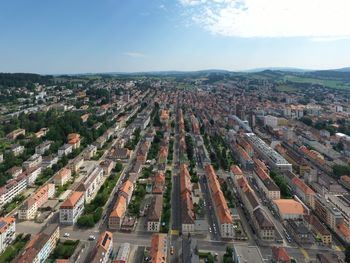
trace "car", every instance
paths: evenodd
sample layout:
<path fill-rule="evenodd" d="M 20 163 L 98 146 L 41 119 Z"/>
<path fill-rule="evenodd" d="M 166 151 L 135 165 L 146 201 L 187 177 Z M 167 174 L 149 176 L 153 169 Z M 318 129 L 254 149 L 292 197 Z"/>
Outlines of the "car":
<path fill-rule="evenodd" d="M 64 237 L 69 237 L 71 235 L 68 233 L 64 233 Z"/>
<path fill-rule="evenodd" d="M 91 235 L 90 235 L 88 239 L 91 240 L 95 240 L 95 236 Z"/>
<path fill-rule="evenodd" d="M 209 227 L 209 231 L 211 234 L 212 230 L 211 227 Z"/>
<path fill-rule="evenodd" d="M 171 246 L 170 250 L 170 254 L 173 255 L 174 253 L 174 246 Z"/>

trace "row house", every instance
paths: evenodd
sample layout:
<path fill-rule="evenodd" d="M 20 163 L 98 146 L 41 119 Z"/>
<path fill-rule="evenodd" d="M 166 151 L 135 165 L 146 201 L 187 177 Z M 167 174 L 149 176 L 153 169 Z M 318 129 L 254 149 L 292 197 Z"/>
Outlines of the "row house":
<path fill-rule="evenodd" d="M 82 192 L 78 192 L 76 191 L 71 194 L 60 206 L 59 211 L 59 221 L 61 224 L 74 225 L 82 214 L 84 210 L 84 193 Z"/>
<path fill-rule="evenodd" d="M 27 199 L 21 207 L 19 208 L 18 217 L 21 220 L 31 220 L 35 219 L 38 210 L 42 205 L 48 201 L 48 199 L 53 197 L 55 193 L 55 185 L 53 184 L 46 184 L 37 190 L 34 195 Z"/>
<path fill-rule="evenodd" d="M 191 177 L 190 175 L 186 164 L 181 164 L 180 169 L 180 185 L 181 207 L 181 213 L 182 233 L 186 234 L 187 233 L 193 233 L 195 230 L 195 218 L 193 202 L 192 197 L 192 188 Z"/>
<path fill-rule="evenodd" d="M 13 262 L 22 263 L 36 263 L 45 262 L 49 256 L 55 248 L 60 236 L 59 231 L 59 226 L 55 223 L 44 228 L 44 230 L 38 234 L 34 236 L 28 244 L 20 254 L 15 258 Z"/>
<path fill-rule="evenodd" d="M 24 192 L 28 185 L 27 183 L 27 179 L 26 175 L 22 173 L 22 174 L 17 177 L 18 178 L 8 180 L 4 186 L 0 188 L 0 208 L 4 206 L 7 203 L 11 202 L 15 197 L 23 192 Z"/>
<path fill-rule="evenodd" d="M 234 238 L 233 218 L 230 209 L 229 209 L 225 198 L 223 194 L 218 180 L 212 165 L 207 165 L 205 168 L 207 175 L 211 196 L 219 223 L 221 236 L 223 238 Z"/>
<path fill-rule="evenodd" d="M 265 194 L 269 200 L 281 199 L 280 198 L 280 190 L 279 188 L 270 177 L 261 167 L 257 166 L 256 165 L 253 171 L 253 176 L 255 179 L 260 189 L 262 189 Z"/>
<path fill-rule="evenodd" d="M 92 171 L 77 188 L 77 191 L 83 192 L 85 196 L 85 201 L 86 203 L 90 203 L 97 192 L 100 188 L 103 182 L 103 170 L 100 166 L 96 166 Z"/>

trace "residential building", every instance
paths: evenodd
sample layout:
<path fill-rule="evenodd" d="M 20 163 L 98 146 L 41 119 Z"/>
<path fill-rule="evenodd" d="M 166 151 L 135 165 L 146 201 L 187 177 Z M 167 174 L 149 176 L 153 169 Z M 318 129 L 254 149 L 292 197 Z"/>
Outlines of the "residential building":
<path fill-rule="evenodd" d="M 79 156 L 75 157 L 73 161 L 69 164 L 69 168 L 71 169 L 72 173 L 78 173 L 80 168 L 81 168 L 84 162 L 84 158 L 82 156 L 78 155 Z"/>
<path fill-rule="evenodd" d="M 58 156 L 55 154 L 50 154 L 52 155 L 44 156 L 43 155 L 42 164 L 42 168 L 44 169 L 48 168 L 52 168 L 53 166 L 54 165 L 58 163 Z"/>
<path fill-rule="evenodd" d="M 119 230 L 121 226 L 123 219 L 124 219 L 127 207 L 127 200 L 124 195 L 119 195 L 119 196 L 110 215 L 108 223 L 110 229 L 115 229 Z"/>
<path fill-rule="evenodd" d="M 74 225 L 80 216 L 83 212 L 84 208 L 84 193 L 82 192 L 74 192 L 60 205 L 59 214 L 59 220 L 61 224 L 63 224 Z"/>
<path fill-rule="evenodd" d="M 0 253 L 1 253 L 14 241 L 16 233 L 15 234 L 16 226 L 15 218 L 11 217 L 1 217 L 0 220 Z"/>
<path fill-rule="evenodd" d="M 87 160 L 91 159 L 97 152 L 97 147 L 94 145 L 91 144 L 87 146 L 84 151 L 83 154 L 84 159 Z"/>
<path fill-rule="evenodd" d="M 69 133 L 67 138 L 68 144 L 72 145 L 73 149 L 73 150 L 79 148 L 80 146 L 80 134 L 75 133 L 71 133 L 70 135 Z"/>
<path fill-rule="evenodd" d="M 160 231 L 161 223 L 161 218 L 163 206 L 163 196 L 161 195 L 154 195 L 152 198 L 148 213 L 147 222 L 147 231 L 150 232 L 158 232 Z"/>
<path fill-rule="evenodd" d="M 130 243 L 122 243 L 119 248 L 118 253 L 116 257 L 112 263 L 127 263 L 130 251 Z"/>
<path fill-rule="evenodd" d="M 105 232 L 101 234 L 97 242 L 97 244 L 92 253 L 90 261 L 92 263 L 105 263 L 109 262 L 110 255 L 113 249 L 113 236 L 111 232 L 105 231 Z"/>
<path fill-rule="evenodd" d="M 34 185 L 37 178 L 40 174 L 42 170 L 41 166 L 37 166 L 35 167 L 29 168 L 25 171 L 22 174 L 26 177 L 28 186 L 29 185 Z"/>
<path fill-rule="evenodd" d="M 77 188 L 77 191 L 83 192 L 85 196 L 85 201 L 86 203 L 90 203 L 101 186 L 103 182 L 103 170 L 100 166 L 96 166 L 91 172 L 85 179 Z"/>
<path fill-rule="evenodd" d="M 12 146 L 4 152 L 9 153 L 11 153 L 15 156 L 17 156 L 21 155 L 24 151 L 25 147 L 21 145 L 17 144 L 12 144 L 14 145 L 10 145 Z"/>
<path fill-rule="evenodd" d="M 38 234 L 34 236 L 25 248 L 23 252 L 16 257 L 13 262 L 20 263 L 40 263 L 45 262 L 56 246 L 57 242 L 59 238 L 59 226 L 56 224 L 51 224 L 44 228 L 44 230 Z"/>
<path fill-rule="evenodd" d="M 267 173 L 267 172 L 263 170 L 260 166 L 255 166 L 254 170 L 253 171 L 253 175 L 260 189 L 262 189 L 266 196 L 269 200 L 273 200 L 280 199 L 280 190 L 279 188 L 270 177 Z"/>
<path fill-rule="evenodd" d="M 180 167 L 180 185 L 181 207 L 181 215 L 182 233 L 192 233 L 194 232 L 195 222 L 195 217 L 192 196 L 192 190 L 191 177 L 188 171 L 187 166 L 186 164 L 181 164 Z"/>
<path fill-rule="evenodd" d="M 36 191 L 34 195 L 27 199 L 19 209 L 18 214 L 18 218 L 21 220 L 31 220 L 35 219 L 38 210 L 42 205 L 48 201 L 48 199 L 53 197 L 55 192 L 55 185 L 50 183 L 43 186 Z"/>
<path fill-rule="evenodd" d="M 24 162 L 23 163 L 22 165 L 24 169 L 30 169 L 34 167 L 40 166 L 42 162 L 42 156 L 38 154 L 33 154 L 35 155 L 32 155 L 29 159 Z"/>
<path fill-rule="evenodd" d="M 66 168 L 62 168 L 54 177 L 54 184 L 58 186 L 62 186 L 66 184 L 71 178 L 71 170 Z"/>
<path fill-rule="evenodd" d="M 312 215 L 306 215 L 304 217 L 306 225 L 309 229 L 309 230 L 313 232 L 316 239 L 320 241 L 325 245 L 331 245 L 332 243 L 332 236 L 330 232 L 326 226 L 320 222 L 320 221 L 316 216 Z"/>
<path fill-rule="evenodd" d="M 42 155 L 47 151 L 49 150 L 52 143 L 52 141 L 44 141 L 44 142 L 35 147 L 35 153 L 38 154 Z"/>
<path fill-rule="evenodd" d="M 281 247 L 272 246 L 272 262 L 275 263 L 291 263 L 291 258 L 288 254 L 285 248 Z"/>
<path fill-rule="evenodd" d="M 262 208 L 258 207 L 253 211 L 252 218 L 253 224 L 258 234 L 259 238 L 265 241 L 274 241 L 275 239 L 275 227 L 274 225 L 268 217 L 266 213 Z"/>
<path fill-rule="evenodd" d="M 166 263 L 167 261 L 168 242 L 166 234 L 160 234 L 156 233 L 158 234 L 153 234 L 151 240 L 151 246 L 149 254 L 150 260 L 151 263 Z"/>
<path fill-rule="evenodd" d="M 110 160 L 105 160 L 101 162 L 100 165 L 102 168 L 105 176 L 109 176 L 114 167 L 115 167 L 116 163 L 114 161 Z"/>
<path fill-rule="evenodd" d="M 23 192 L 27 187 L 27 178 L 25 174 L 20 174 L 17 178 L 8 180 L 4 186 L 0 188 L 0 208 L 2 207 L 7 203 L 11 202 L 15 197 Z"/>
<path fill-rule="evenodd" d="M 16 166 L 15 166 L 11 168 L 6 171 L 6 173 L 12 177 L 13 178 L 17 178 L 23 171 L 22 167 Z"/>
<path fill-rule="evenodd" d="M 127 204 L 129 204 L 131 199 L 134 188 L 134 184 L 129 180 L 126 180 L 119 189 L 119 190 L 118 194 L 124 196 L 127 202 Z"/>
<path fill-rule="evenodd" d="M 71 153 L 72 153 L 73 149 L 73 145 L 69 144 L 65 144 L 59 148 L 58 151 L 58 156 L 61 157 L 68 155 Z"/>

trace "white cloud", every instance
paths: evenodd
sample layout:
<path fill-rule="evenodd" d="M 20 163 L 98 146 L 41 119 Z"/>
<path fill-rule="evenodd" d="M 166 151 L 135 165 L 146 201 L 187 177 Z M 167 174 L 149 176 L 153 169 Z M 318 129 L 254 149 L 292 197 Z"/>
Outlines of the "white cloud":
<path fill-rule="evenodd" d="M 125 52 L 124 55 L 134 58 L 143 58 L 147 56 L 143 53 L 137 52 Z"/>
<path fill-rule="evenodd" d="M 249 38 L 254 37 L 306 37 L 318 39 L 341 39 L 350 37 L 350 1 L 348 0 L 178 0 L 186 11 L 185 14 L 189 14 L 191 20 L 212 33 L 228 36 Z"/>

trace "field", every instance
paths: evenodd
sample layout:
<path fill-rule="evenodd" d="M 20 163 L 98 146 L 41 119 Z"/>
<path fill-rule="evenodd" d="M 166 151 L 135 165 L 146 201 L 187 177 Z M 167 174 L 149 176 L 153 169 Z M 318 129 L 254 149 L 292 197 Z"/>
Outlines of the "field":
<path fill-rule="evenodd" d="M 284 81 L 289 81 L 299 83 L 306 83 L 323 85 L 324 86 L 335 89 L 339 89 L 343 90 L 346 89 L 350 89 L 350 83 L 345 83 L 341 81 L 333 80 L 318 79 L 314 78 L 310 78 L 306 77 L 289 75 L 285 75 L 283 78 Z"/>

